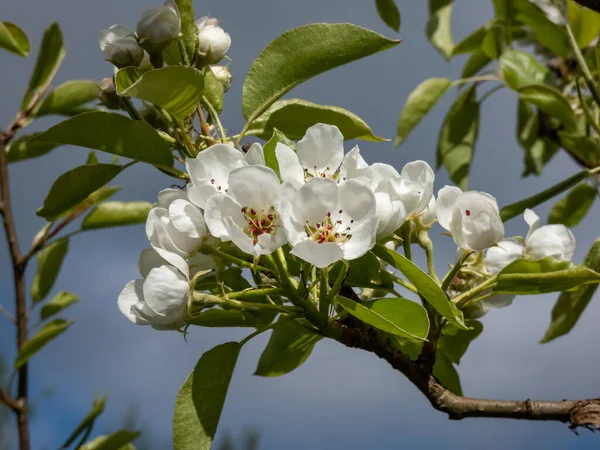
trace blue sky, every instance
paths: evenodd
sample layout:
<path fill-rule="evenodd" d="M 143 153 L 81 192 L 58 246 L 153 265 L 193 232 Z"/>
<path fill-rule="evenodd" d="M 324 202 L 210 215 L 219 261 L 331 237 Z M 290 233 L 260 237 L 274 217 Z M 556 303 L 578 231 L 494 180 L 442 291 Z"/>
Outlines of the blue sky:
<path fill-rule="evenodd" d="M 89 408 L 95 393 L 110 392 L 107 410 L 96 431 L 115 429 L 133 409 L 153 449 L 170 449 L 170 426 L 176 393 L 202 353 L 217 344 L 245 336 L 245 331 L 194 328 L 186 344 L 178 333 L 166 333 L 132 325 L 117 311 L 116 298 L 126 282 L 137 277 L 137 255 L 147 244 L 142 226 L 86 233 L 74 238 L 55 288 L 78 293 L 81 301 L 66 313 L 76 324 L 31 361 L 31 378 L 35 412 L 32 422 L 33 446 L 36 450 L 56 448 Z M 229 432 L 238 437 L 248 428 L 260 430 L 260 449 L 389 449 L 452 448 L 525 449 L 535 445 L 549 449 L 586 448 L 597 445 L 598 437 L 585 432 L 577 439 L 565 425 L 482 419 L 454 422 L 432 409 L 414 387 L 375 356 L 322 340 L 304 366 L 284 377 L 269 380 L 251 376 L 268 336 L 260 336 L 244 348 L 237 366 L 221 421 L 219 435 Z M 596 397 L 600 355 L 596 347 L 600 332 L 594 321 L 600 313 L 600 303 L 596 297 L 572 333 L 549 344 L 537 344 L 547 326 L 555 296 L 519 297 L 510 308 L 490 312 L 483 320 L 485 329 L 464 357 L 459 370 L 466 395 L 518 399 L 532 398 L 547 399 Z M 361 116 L 377 134 L 393 138 L 397 117 L 408 94 L 423 79 L 434 76 L 458 78 L 464 59 L 447 64 L 426 41 L 424 33 L 427 9 L 426 1 L 397 0 L 402 12 L 401 45 L 391 50 L 329 72 L 294 89 L 290 96 L 346 108 Z M 256 1 L 208 0 L 195 2 L 196 14 L 217 16 L 234 40 L 229 53 L 234 82 L 225 99 L 224 125 L 235 132 L 241 130 L 240 95 L 245 73 L 262 48 L 283 31 L 311 22 L 350 22 L 394 36 L 378 19 L 373 1 L 350 0 Z M 112 75 L 112 67 L 104 61 L 96 41 L 99 30 L 119 22 L 134 28 L 141 11 L 159 4 L 149 0 L 44 0 L 0 1 L 1 18 L 19 24 L 29 35 L 35 53 L 45 25 L 57 20 L 63 29 L 68 52 L 55 83 L 77 78 L 100 79 Z M 579 169 L 561 153 L 548 166 L 543 178 L 521 179 L 522 153 L 514 136 L 516 101 L 513 94 L 504 89 L 484 102 L 480 135 L 469 187 L 492 193 L 502 205 L 530 195 L 575 173 Z M 11 181 L 22 248 L 27 246 L 43 222 L 33 214 L 56 177 L 73 166 L 84 163 L 88 151 L 65 146 L 45 157 L 11 166 Z M 446 97 L 399 150 L 389 143 L 358 143 L 368 162 L 388 162 L 399 168 L 409 160 L 424 159 L 433 165 L 438 128 L 455 92 Z M 6 126 L 17 109 L 34 62 L 4 53 L 0 54 L 1 81 L 0 126 Z M 116 199 L 154 201 L 157 192 L 173 182 L 154 169 L 137 164 L 115 181 L 124 187 Z M 458 0 L 453 21 L 455 40 L 459 40 L 491 17 L 491 1 Z M 585 222 L 573 230 L 578 242 L 575 260 L 580 262 L 598 231 L 598 201 Z M 0 242 L 0 286 L 2 306 L 11 309 L 11 281 L 5 242 Z M 439 271 L 454 257 L 454 245 L 437 226 L 432 230 Z M 12 325 L 0 318 L 0 354 L 14 358 Z M 524 234 L 527 228 L 519 217 L 507 225 L 507 235 Z M 31 129 L 44 129 L 57 121 L 54 117 L 35 124 Z M 436 179 L 436 190 L 448 182 L 443 170 Z M 544 205 L 535 210 L 544 218 L 551 205 Z"/>

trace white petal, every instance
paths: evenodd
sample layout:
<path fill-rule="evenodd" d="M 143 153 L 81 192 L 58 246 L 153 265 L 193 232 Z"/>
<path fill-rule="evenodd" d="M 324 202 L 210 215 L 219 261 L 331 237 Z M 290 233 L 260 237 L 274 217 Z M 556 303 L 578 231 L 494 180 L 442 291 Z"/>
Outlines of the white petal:
<path fill-rule="evenodd" d="M 291 183 L 294 188 L 297 188 L 304 184 L 304 172 L 297 155 L 291 148 L 281 143 L 277 143 L 275 150 L 276 157 L 278 162 L 280 175 L 283 181 Z"/>
<path fill-rule="evenodd" d="M 188 196 L 190 201 L 197 206 L 204 209 L 209 198 L 219 193 L 216 188 L 216 187 L 210 184 L 203 184 L 205 185 L 192 186 L 194 185 L 188 186 Z"/>
<path fill-rule="evenodd" d="M 164 208 L 155 207 L 149 212 L 146 223 L 146 234 L 152 246 L 156 248 L 161 248 L 171 252 L 176 253 L 182 256 L 186 255 L 185 251 L 179 248 L 173 240 L 171 235 L 169 232 L 169 224 L 172 227 L 168 213 L 168 211 Z"/>
<path fill-rule="evenodd" d="M 381 182 L 390 180 L 394 178 L 398 178 L 401 176 L 396 169 L 392 166 L 388 164 L 380 163 L 373 163 L 370 168 L 370 176 L 374 181 L 376 185 L 379 185 Z"/>
<path fill-rule="evenodd" d="M 226 241 L 230 240 L 228 233 L 223 222 L 222 207 L 223 203 L 226 199 L 233 200 L 227 195 L 215 195 L 208 199 L 205 209 L 204 216 L 206 224 L 212 235 L 222 240 Z"/>
<path fill-rule="evenodd" d="M 287 243 L 286 235 L 282 227 L 279 227 L 274 234 L 264 234 L 258 236 L 258 244 L 255 248 L 258 255 L 265 255 L 273 253 L 277 249 Z"/>
<path fill-rule="evenodd" d="M 407 163 L 403 168 L 400 174 L 402 177 L 412 182 L 424 185 L 425 186 L 431 186 L 431 190 L 432 188 L 435 176 L 434 172 L 427 162 L 420 160 L 418 160 L 413 162 Z"/>
<path fill-rule="evenodd" d="M 455 203 L 458 196 L 462 194 L 462 190 L 456 186 L 446 186 L 439 190 L 437 199 L 436 212 L 438 220 L 441 226 L 448 231 L 450 231 L 450 226 L 454 210 L 456 208 Z"/>
<path fill-rule="evenodd" d="M 187 279 L 189 279 L 189 267 L 187 262 L 179 255 L 175 253 L 156 247 L 152 248 L 169 264 L 177 268 L 183 276 Z"/>
<path fill-rule="evenodd" d="M 262 147 L 260 143 L 253 143 L 248 150 L 245 156 L 245 161 L 250 165 L 265 165 L 265 161 L 264 152 Z"/>
<path fill-rule="evenodd" d="M 158 201 L 154 206 L 168 209 L 172 202 L 178 199 L 183 199 L 187 200 L 187 193 L 184 189 L 172 188 L 161 190 L 158 194 Z"/>
<path fill-rule="evenodd" d="M 186 167 L 190 175 L 192 183 L 196 186 L 200 184 L 211 184 L 211 180 L 215 181 L 214 185 L 221 186 L 223 191 L 227 188 L 227 179 L 231 171 L 242 166 L 246 165 L 243 154 L 231 146 L 226 144 L 216 144 L 200 152 L 195 159 L 186 158 Z"/>
<path fill-rule="evenodd" d="M 102 51 L 105 49 L 106 45 L 116 40 L 129 37 L 135 40 L 135 33 L 130 29 L 124 25 L 116 24 L 107 29 L 100 31 L 99 40 L 99 45 Z"/>
<path fill-rule="evenodd" d="M 118 309 L 132 322 L 141 325 L 147 325 L 148 321 L 145 320 L 138 315 L 132 312 L 132 308 L 135 304 L 144 302 L 144 298 L 142 288 L 143 280 L 137 279 L 129 282 L 120 293 L 118 299 Z"/>
<path fill-rule="evenodd" d="M 317 178 L 311 180 L 300 188 L 294 200 L 293 216 L 298 222 L 303 223 L 307 221 L 312 225 L 323 222 L 328 213 L 336 213 L 339 199 L 339 189 L 337 184 L 331 179 Z"/>
<path fill-rule="evenodd" d="M 295 219 L 294 214 L 294 204 L 290 201 L 286 199 L 281 202 L 279 206 L 279 210 L 283 227 L 288 241 L 293 245 L 294 245 L 306 239 L 306 233 L 304 230 L 304 221 Z"/>
<path fill-rule="evenodd" d="M 320 173 L 326 172 L 333 173 L 339 168 L 343 158 L 343 136 L 336 126 L 323 124 L 316 124 L 307 129 L 305 136 L 297 143 L 297 150 L 298 158 L 302 166 L 310 171 L 316 170 Z"/>
<path fill-rule="evenodd" d="M 374 192 L 362 183 L 356 180 L 351 180 L 339 186 L 339 205 L 344 215 L 357 222 L 369 217 L 376 216 L 376 204 Z"/>
<path fill-rule="evenodd" d="M 145 248 L 140 254 L 138 261 L 138 268 L 140 273 L 143 278 L 146 278 L 149 272 L 154 268 L 168 263 L 154 248 Z"/>
<path fill-rule="evenodd" d="M 229 183 L 228 194 L 233 198 L 241 205 L 259 210 L 269 208 L 278 204 L 280 196 L 281 188 L 281 184 L 278 177 L 272 169 L 264 166 L 247 166 L 232 171 L 229 177 Z"/>
<path fill-rule="evenodd" d="M 487 250 L 485 258 L 485 266 L 487 271 L 492 274 L 497 274 L 505 267 L 512 262 L 524 256 L 524 249 L 522 241 L 517 239 L 507 239 L 499 242 L 496 247 L 491 247 Z"/>
<path fill-rule="evenodd" d="M 320 244 L 311 240 L 304 240 L 293 247 L 290 253 L 314 265 L 318 268 L 324 268 L 343 258 L 343 254 L 342 250 L 338 244 L 333 242 L 327 242 Z"/>
<path fill-rule="evenodd" d="M 232 217 L 228 216 L 223 219 L 224 226 L 226 229 L 229 237 L 236 246 L 241 250 L 246 253 L 257 256 L 257 253 L 254 247 L 255 247 L 252 241 L 248 235 L 236 224 Z"/>
<path fill-rule="evenodd" d="M 430 225 L 435 221 L 436 217 L 436 200 L 434 196 L 432 196 L 430 201 L 428 205 L 422 214 L 420 218 L 422 223 L 426 226 Z"/>
<path fill-rule="evenodd" d="M 539 228 L 532 232 L 526 240 L 526 254 L 536 259 L 539 259 L 550 256 L 554 257 L 560 260 L 571 261 L 575 248 L 575 238 L 571 231 L 565 225 L 547 225 Z"/>
<path fill-rule="evenodd" d="M 148 276 L 144 281 L 143 288 L 144 299 L 148 305 L 157 315 L 161 316 L 162 320 L 155 323 L 170 323 L 182 317 L 189 292 L 189 283 L 179 272 L 175 267 L 166 265 L 151 270 Z"/>
<path fill-rule="evenodd" d="M 170 204 L 169 209 L 169 215 L 175 228 L 190 238 L 203 238 L 207 233 L 206 225 L 201 211 L 194 205 L 188 201 L 183 199 L 177 199 Z"/>
<path fill-rule="evenodd" d="M 216 268 L 216 264 L 214 258 L 210 255 L 200 253 L 196 253 L 195 255 L 188 259 L 187 263 L 189 266 L 189 272 L 190 270 L 189 279 L 191 279 L 198 272 L 202 271 L 211 270 Z"/>
<path fill-rule="evenodd" d="M 457 208 L 454 212 L 451 227 L 451 232 L 457 243 L 464 248 L 474 250 L 482 250 L 492 246 L 501 240 L 504 235 L 504 226 L 500 218 L 497 204 L 494 198 L 487 194 L 475 191 L 470 191 L 462 194 L 457 198 L 456 203 Z M 458 222 L 460 222 L 462 236 L 459 241 L 457 229 Z"/>
<path fill-rule="evenodd" d="M 526 209 L 524 212 L 524 218 L 525 222 L 529 225 L 529 230 L 526 239 L 528 239 L 531 234 L 540 227 L 540 218 L 534 211 L 530 209 Z"/>
<path fill-rule="evenodd" d="M 352 235 L 349 241 L 348 241 L 342 245 L 343 256 L 345 260 L 350 260 L 358 258 L 362 256 L 372 249 L 376 242 L 377 218 L 375 215 L 368 218 L 368 219 L 352 229 Z"/>
<path fill-rule="evenodd" d="M 340 176 L 344 179 L 355 179 L 363 177 L 370 178 L 370 170 L 368 165 L 360 154 L 359 146 L 355 146 L 345 155 L 342 161 L 340 171 Z"/>
<path fill-rule="evenodd" d="M 513 301 L 516 295 L 512 294 L 497 294 L 480 302 L 486 307 L 500 308 L 509 306 Z"/>

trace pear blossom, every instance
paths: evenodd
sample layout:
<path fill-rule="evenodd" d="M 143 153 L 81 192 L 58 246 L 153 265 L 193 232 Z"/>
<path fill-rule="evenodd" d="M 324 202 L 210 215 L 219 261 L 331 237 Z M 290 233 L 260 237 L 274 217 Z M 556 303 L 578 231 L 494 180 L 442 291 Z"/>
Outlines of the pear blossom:
<path fill-rule="evenodd" d="M 435 196 L 432 195 L 431 199 L 425 209 L 419 217 L 421 224 L 426 227 L 430 227 L 436 219 L 436 201 Z"/>
<path fill-rule="evenodd" d="M 433 196 L 433 187 L 435 175 L 431 167 L 424 161 L 419 160 L 405 164 L 399 176 L 392 178 L 389 181 L 397 196 L 403 202 L 407 215 L 412 215 L 417 216 L 427 208 Z"/>
<path fill-rule="evenodd" d="M 99 37 L 99 45 L 104 55 L 104 58 L 119 68 L 130 66 L 138 66 L 142 61 L 144 57 L 144 51 L 139 45 L 135 33 L 124 25 L 116 25 L 110 27 L 109 29 L 101 30 Z"/>
<path fill-rule="evenodd" d="M 315 178 L 328 178 L 338 181 L 364 177 L 368 177 L 369 167 L 360 155 L 358 147 L 354 147 L 345 157 L 343 145 L 344 139 L 340 131 L 335 125 L 317 124 L 308 128 L 303 138 L 297 143 L 296 152 L 288 146 L 282 143 L 277 143 L 275 151 L 279 166 L 282 180 L 291 183 L 293 187 L 297 189 L 308 181 Z"/>
<path fill-rule="evenodd" d="M 400 228 L 406 219 L 407 215 L 404 204 L 393 188 L 390 180 L 401 176 L 391 165 L 380 163 L 374 163 L 370 168 L 369 178 L 370 182 L 369 185 L 374 191 L 376 202 L 376 215 L 378 219 L 378 225 L 376 235 L 377 239 L 381 239 L 390 235 Z"/>
<path fill-rule="evenodd" d="M 231 37 L 219 25 L 219 20 L 206 16 L 196 21 L 198 36 L 198 51 L 199 55 L 206 64 L 214 64 L 220 61 L 228 50 L 231 44 Z"/>
<path fill-rule="evenodd" d="M 529 226 L 529 230 L 525 240 L 519 239 L 507 239 L 498 243 L 497 247 L 488 249 L 485 259 L 486 270 L 492 274 L 496 274 L 509 264 L 517 259 L 526 257 L 536 260 L 548 257 L 552 257 L 565 261 L 571 261 L 575 248 L 575 238 L 572 233 L 566 226 L 557 224 L 540 226 L 540 218 L 531 209 L 526 209 L 524 213 L 524 219 Z"/>
<path fill-rule="evenodd" d="M 186 258 L 195 252 L 204 239 L 208 238 L 208 231 L 201 210 L 189 201 L 185 190 L 171 188 L 161 191 L 158 195 L 158 201 L 150 211 L 146 223 L 146 234 L 153 248 L 172 264 L 169 258 L 171 254 Z"/>
<path fill-rule="evenodd" d="M 327 178 L 313 178 L 298 189 L 291 198 L 283 198 L 280 209 L 283 226 L 288 240 L 292 245 L 292 254 L 320 268 L 324 268 L 341 259 L 351 260 L 362 256 L 374 246 L 377 227 L 376 204 L 375 195 L 369 187 L 357 180 L 350 180 L 338 185 L 334 180 Z"/>
<path fill-rule="evenodd" d="M 228 182 L 229 186 L 228 192 L 224 195 L 215 195 L 208 199 L 206 204 L 205 215 L 206 222 L 212 235 L 224 241 L 233 241 L 242 251 L 257 256 L 271 253 L 286 243 L 286 238 L 282 225 L 278 207 L 281 195 L 281 185 L 279 179 L 273 170 L 267 167 L 255 165 L 242 167 L 231 172 Z"/>
<path fill-rule="evenodd" d="M 213 65 L 209 67 L 219 82 L 223 90 L 223 92 L 227 92 L 231 86 L 232 76 L 227 66 Z"/>
<path fill-rule="evenodd" d="M 464 192 L 457 187 L 445 186 L 438 193 L 436 212 L 440 225 L 445 229 L 450 232 L 454 240 L 462 249 L 479 251 L 492 246 L 501 240 L 504 235 L 504 226 L 500 217 L 499 210 L 496 199 L 489 194 L 477 191 L 470 191 Z"/>
<path fill-rule="evenodd" d="M 163 6 L 150 9 L 143 12 L 137 24 L 136 30 L 141 43 L 147 42 L 155 46 L 162 46 L 167 44 L 173 39 L 177 38 L 180 32 L 181 22 L 180 14 L 176 3 L 172 0 L 166 0 Z"/>

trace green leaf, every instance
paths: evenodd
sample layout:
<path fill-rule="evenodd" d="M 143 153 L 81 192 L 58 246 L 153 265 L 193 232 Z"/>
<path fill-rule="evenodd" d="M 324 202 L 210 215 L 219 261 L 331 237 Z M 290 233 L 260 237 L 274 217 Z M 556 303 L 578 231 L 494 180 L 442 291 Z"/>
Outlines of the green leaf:
<path fill-rule="evenodd" d="M 361 303 L 356 302 L 345 297 L 337 296 L 336 303 L 353 316 L 370 325 L 385 332 L 395 335 L 404 336 L 425 340 L 429 329 L 429 321 L 425 309 L 419 304 L 403 298 L 384 298 L 377 300 Z"/>
<path fill-rule="evenodd" d="M 54 320 L 46 324 L 31 338 L 20 348 L 14 364 L 16 370 L 18 369 L 28 362 L 28 360 L 51 341 L 65 331 L 73 322 L 62 319 L 54 319 Z"/>
<path fill-rule="evenodd" d="M 523 86 L 518 89 L 520 99 L 536 106 L 542 111 L 559 120 L 564 124 L 567 129 L 576 129 L 575 117 L 569 103 L 557 89 L 551 86 L 543 84 L 532 84 Z"/>
<path fill-rule="evenodd" d="M 459 376 L 457 371 L 452 362 L 444 355 L 438 355 L 436 358 L 433 368 L 433 375 L 439 382 L 451 392 L 456 395 L 462 396 L 463 394 Z"/>
<path fill-rule="evenodd" d="M 43 101 L 35 113 L 36 117 L 52 114 L 57 114 L 70 116 L 81 113 L 80 106 L 97 99 L 99 91 L 99 87 L 96 82 L 89 80 L 71 80 L 55 88 Z"/>
<path fill-rule="evenodd" d="M 94 208 L 84 219 L 81 226 L 81 230 L 86 230 L 131 225 L 145 223 L 148 214 L 152 207 L 152 203 L 139 201 L 125 202 L 112 201 L 101 203 Z"/>
<path fill-rule="evenodd" d="M 219 114 L 223 108 L 223 89 L 219 81 L 211 69 L 207 68 L 204 72 L 204 101 L 207 101 Z"/>
<path fill-rule="evenodd" d="M 500 211 L 500 215 L 503 221 L 504 222 L 522 213 L 527 209 L 532 209 L 536 206 L 558 195 L 581 182 L 589 176 L 590 176 L 590 170 L 584 170 L 569 178 L 535 195 L 515 203 L 503 207 Z"/>
<path fill-rule="evenodd" d="M 173 423 L 173 438 L 174 450 L 210 450 L 216 432 L 228 389 L 241 347 L 238 342 L 229 342 L 215 347 L 203 354 L 192 372 L 179 391 L 176 402 Z"/>
<path fill-rule="evenodd" d="M 541 12 L 527 11 L 529 12 L 521 12 L 516 15 L 516 19 L 521 22 L 530 27 L 534 34 L 537 41 L 542 45 L 558 56 L 567 57 L 570 52 L 570 48 L 567 35 L 564 28 L 552 22 Z"/>
<path fill-rule="evenodd" d="M 483 330 L 483 326 L 480 321 L 470 320 L 466 322 L 472 329 L 464 330 L 459 328 L 451 324 L 447 324 L 443 328 L 439 338 L 437 347 L 438 351 L 437 355 L 445 355 L 453 364 L 459 364 L 462 357 L 466 352 L 471 342 L 479 336 Z"/>
<path fill-rule="evenodd" d="M 473 52 L 479 49 L 482 41 L 485 36 L 486 32 L 486 27 L 480 27 L 470 34 L 459 43 L 454 46 L 452 56 L 455 56 L 460 54 L 469 53 Z"/>
<path fill-rule="evenodd" d="M 277 160 L 275 151 L 277 143 L 281 143 L 295 150 L 295 144 L 285 136 L 282 132 L 277 129 L 275 129 L 271 138 L 265 145 L 263 149 L 264 154 L 265 158 L 265 162 L 266 166 L 274 170 L 276 174 L 280 177 L 279 165 Z"/>
<path fill-rule="evenodd" d="M 91 194 L 105 185 L 113 179 L 123 170 L 122 166 L 109 164 L 94 164 L 92 165 L 85 165 L 77 167 L 61 175 L 53 184 L 49 192 L 44 200 L 44 205 L 36 211 L 37 215 L 45 218 L 49 221 L 53 220 L 61 214 L 82 202 Z"/>
<path fill-rule="evenodd" d="M 378 289 L 376 288 L 392 289 L 394 286 L 394 282 L 390 274 L 382 268 L 379 260 L 371 251 L 359 258 L 348 261 L 350 266 L 344 284 L 348 286 Z M 330 270 L 329 280 L 333 280 L 337 279 L 339 273 L 344 267 L 343 262 L 337 262 Z"/>
<path fill-rule="evenodd" d="M 250 123 L 262 114 L 272 104 L 295 86 L 321 73 L 375 53 L 391 48 L 399 44 L 401 40 L 392 40 L 370 30 L 354 25 L 345 23 L 331 24 L 320 23 L 303 26 L 287 31 L 270 43 L 261 53 L 253 63 L 244 82 L 242 96 L 242 114 Z"/>
<path fill-rule="evenodd" d="M 585 135 L 561 131 L 557 133 L 562 147 L 568 150 L 571 154 L 590 166 L 596 166 L 600 161 L 600 151 L 597 139 Z"/>
<path fill-rule="evenodd" d="M 500 58 L 500 67 L 503 78 L 507 86 L 517 91 L 520 87 L 527 85 L 543 83 L 549 70 L 544 65 L 540 64 L 534 56 L 528 53 L 522 51 L 508 48 L 504 51 Z"/>
<path fill-rule="evenodd" d="M 571 262 L 558 260 L 552 257 L 548 257 L 538 260 L 519 259 L 506 266 L 498 275 L 498 281 L 494 291 L 500 293 L 530 295 L 569 290 L 587 284 L 595 284 L 600 283 L 600 274 L 586 267 L 573 265 Z"/>
<path fill-rule="evenodd" d="M 115 83 L 118 95 L 138 98 L 150 102 L 163 108 L 178 119 L 183 119 L 192 114 L 200 104 L 204 89 L 204 76 L 202 72 L 192 67 L 178 66 L 170 66 L 145 72 L 136 67 L 129 67 L 119 70 L 115 77 Z"/>
<path fill-rule="evenodd" d="M 540 343 L 548 342 L 570 332 L 589 303 L 598 288 L 598 284 L 591 284 L 582 287 L 578 290 L 567 292 L 562 292 L 553 308 L 549 327 Z M 594 242 L 583 262 L 583 266 L 600 273 L 600 237 L 594 241 Z"/>
<path fill-rule="evenodd" d="M 55 297 L 43 306 L 40 312 L 40 317 L 42 321 L 58 313 L 78 301 L 78 295 L 63 291 L 58 293 Z"/>
<path fill-rule="evenodd" d="M 426 32 L 428 38 L 432 44 L 445 59 L 449 60 L 453 53 L 454 45 L 451 28 L 451 20 L 453 0 L 429 0 L 429 17 L 427 25 Z"/>
<path fill-rule="evenodd" d="M 481 44 L 481 49 L 485 55 L 486 55 L 491 59 L 498 59 L 504 50 L 505 39 L 504 37 L 505 29 L 502 23 L 492 21 L 490 26 L 487 29 Z"/>
<path fill-rule="evenodd" d="M 559 147 L 554 141 L 547 137 L 540 137 L 539 121 L 538 112 L 529 104 L 519 100 L 517 115 L 517 139 L 525 153 L 525 169 L 523 176 L 533 174 L 540 175 L 544 166 L 556 153 Z"/>
<path fill-rule="evenodd" d="M 181 21 L 180 34 L 184 49 L 188 57 L 189 63 L 193 62 L 195 55 L 197 43 L 197 37 L 198 33 L 196 24 L 195 23 L 195 17 L 192 0 L 174 0 L 178 8 Z"/>
<path fill-rule="evenodd" d="M 248 311 L 226 310 L 216 308 L 212 308 L 201 312 L 198 316 L 186 321 L 192 325 L 208 327 L 262 327 L 268 325 L 272 322 L 273 318 L 271 314 L 265 315 L 255 311 Z"/>
<path fill-rule="evenodd" d="M 48 153 L 61 144 L 32 141 L 42 133 L 30 133 L 32 134 L 23 135 L 11 141 L 6 149 L 7 155 L 7 161 L 10 163 L 42 156 Z"/>
<path fill-rule="evenodd" d="M 36 96 L 44 92 L 52 81 L 66 53 L 61 30 L 57 23 L 53 23 L 45 30 L 33 73 L 29 82 L 29 85 L 21 105 L 21 110 L 27 110 L 32 106 L 32 102 Z"/>
<path fill-rule="evenodd" d="M 93 403 L 92 410 L 88 413 L 71 434 L 61 448 L 66 448 L 70 446 L 80 434 L 93 426 L 98 416 L 102 414 L 105 408 L 106 401 L 107 399 L 107 395 L 105 395 L 99 399 L 95 398 Z"/>
<path fill-rule="evenodd" d="M 32 282 L 31 291 L 31 296 L 34 303 L 37 303 L 44 299 L 52 288 L 55 282 L 66 254 L 68 250 L 69 242 L 68 238 L 62 238 L 46 246 L 37 254 L 37 269 Z"/>
<path fill-rule="evenodd" d="M 310 355 L 315 345 L 323 337 L 303 327 L 293 320 L 280 321 L 274 329 L 268 343 L 261 355 L 254 375 L 269 377 L 274 377 L 286 374 L 294 370 L 305 362 Z"/>
<path fill-rule="evenodd" d="M 411 132 L 438 102 L 451 86 L 451 80 L 444 78 L 429 78 L 418 85 L 411 93 L 408 97 L 399 118 L 397 126 L 397 133 L 395 143 L 396 146 L 403 142 Z"/>
<path fill-rule="evenodd" d="M 590 185 L 584 182 L 574 187 L 566 196 L 561 199 L 554 205 L 549 214 L 548 219 L 548 224 L 563 224 L 570 228 L 576 226 L 585 216 L 591 207 L 595 200 L 597 193 L 596 189 Z"/>
<path fill-rule="evenodd" d="M 586 48 L 598 35 L 600 31 L 600 14 L 582 6 L 571 0 L 567 1 L 567 16 L 578 46 L 581 49 Z"/>
<path fill-rule="evenodd" d="M 451 180 L 455 182 L 461 189 L 466 190 L 468 181 L 468 174 L 475 150 L 475 145 L 479 134 L 480 104 L 475 98 L 475 84 L 462 93 L 451 106 L 440 131 L 437 148 L 437 166 L 445 165 Z"/>
<path fill-rule="evenodd" d="M 371 129 L 361 118 L 349 111 L 339 107 L 317 104 L 300 99 L 279 100 L 252 123 L 249 132 L 265 139 L 269 138 L 276 129 L 281 131 L 290 139 L 301 139 L 308 128 L 318 123 L 324 123 L 337 126 L 346 140 L 355 139 L 362 139 L 368 141 L 381 142 L 386 140 L 374 135 Z"/>
<path fill-rule="evenodd" d="M 29 56 L 30 44 L 28 37 L 17 25 L 9 22 L 0 22 L 0 48 L 4 48 L 8 51 L 17 55 L 25 57 Z"/>
<path fill-rule="evenodd" d="M 432 278 L 412 262 L 402 255 L 381 245 L 376 245 L 372 250 L 374 254 L 403 273 L 406 278 L 416 287 L 422 297 L 439 313 L 451 323 L 463 329 L 469 329 L 465 324 L 462 312 L 450 301 L 446 295 Z"/>
<path fill-rule="evenodd" d="M 92 441 L 85 444 L 80 447 L 80 450 L 136 450 L 130 443 L 137 438 L 141 434 L 138 432 L 133 432 L 125 430 L 120 430 L 108 436 L 100 436 Z"/>
<path fill-rule="evenodd" d="M 67 144 L 94 149 L 148 163 L 152 164 L 169 166 L 173 166 L 173 157 L 167 145 L 154 129 L 146 121 L 135 121 L 117 113 L 99 111 L 83 113 L 61 122 L 35 138 L 33 142 L 51 143 L 56 145 Z"/>
<path fill-rule="evenodd" d="M 89 152 L 88 157 L 86 161 L 86 164 L 98 164 L 99 162 L 96 154 L 93 150 Z"/>
<path fill-rule="evenodd" d="M 489 64 L 491 60 L 486 54 L 479 50 L 473 52 L 470 56 L 466 62 L 464 66 L 461 74 L 461 78 L 469 78 L 477 74 L 481 70 Z"/>
<path fill-rule="evenodd" d="M 399 33 L 401 22 L 401 17 L 400 12 L 394 0 L 376 0 L 376 7 L 379 15 L 383 22 L 395 31 Z"/>

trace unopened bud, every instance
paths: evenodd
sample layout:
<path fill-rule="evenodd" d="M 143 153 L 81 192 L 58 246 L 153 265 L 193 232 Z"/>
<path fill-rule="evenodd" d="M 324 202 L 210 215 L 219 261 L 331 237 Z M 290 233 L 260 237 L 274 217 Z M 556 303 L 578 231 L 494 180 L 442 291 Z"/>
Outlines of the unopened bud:
<path fill-rule="evenodd" d="M 222 59 L 229 48 L 231 44 L 231 37 L 217 24 L 219 23 L 217 19 L 206 16 L 198 20 L 196 23 L 198 31 L 198 53 L 204 64 L 216 64 Z"/>
<path fill-rule="evenodd" d="M 209 67 L 217 79 L 220 83 L 224 93 L 231 87 L 232 76 L 227 66 L 214 65 Z"/>
<path fill-rule="evenodd" d="M 149 47 L 160 47 L 166 45 L 173 39 L 177 38 L 180 32 L 181 23 L 179 11 L 176 4 L 173 0 L 167 0 L 163 6 L 147 10 L 143 12 L 137 24 L 136 30 L 139 38 L 142 45 L 150 43 Z"/>
<path fill-rule="evenodd" d="M 139 65 L 145 55 L 143 49 L 139 46 L 134 32 L 128 28 L 122 25 L 114 25 L 106 30 L 101 30 L 99 38 L 99 45 L 104 54 L 104 58 L 119 68 Z"/>
<path fill-rule="evenodd" d="M 120 109 L 120 99 L 116 92 L 116 88 L 112 78 L 104 78 L 99 84 L 100 88 L 98 98 L 102 105 L 103 105 L 109 109 L 116 110 Z"/>

